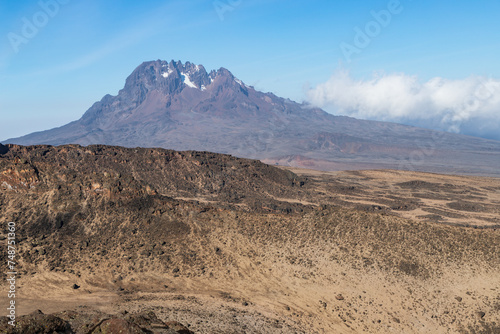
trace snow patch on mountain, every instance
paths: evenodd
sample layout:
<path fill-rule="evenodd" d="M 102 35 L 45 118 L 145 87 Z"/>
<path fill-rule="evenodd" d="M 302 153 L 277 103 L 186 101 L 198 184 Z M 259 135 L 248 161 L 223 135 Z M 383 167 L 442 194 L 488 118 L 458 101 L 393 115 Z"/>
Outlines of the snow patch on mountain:
<path fill-rule="evenodd" d="M 185 74 L 187 73 L 182 72 L 181 74 L 183 81 L 187 86 L 198 89 L 198 88 L 190 79 L 189 75 Z"/>
<path fill-rule="evenodd" d="M 168 70 L 167 72 L 163 72 L 162 75 L 165 79 L 166 78 L 175 71 L 171 70 L 173 69 L 168 69 Z"/>

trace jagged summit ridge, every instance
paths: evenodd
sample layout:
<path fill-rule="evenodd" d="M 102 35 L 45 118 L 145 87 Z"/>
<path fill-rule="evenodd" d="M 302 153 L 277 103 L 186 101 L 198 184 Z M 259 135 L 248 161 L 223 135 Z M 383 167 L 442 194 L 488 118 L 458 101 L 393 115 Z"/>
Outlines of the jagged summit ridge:
<path fill-rule="evenodd" d="M 170 87 L 165 92 L 170 94 L 177 91 L 181 91 L 186 88 L 195 88 L 204 91 L 219 77 L 229 81 L 233 81 L 240 86 L 249 88 L 240 80 L 235 78 L 230 71 L 224 68 L 217 70 L 211 70 L 209 74 L 203 65 L 197 65 L 187 61 L 184 65 L 180 60 L 176 61 L 172 60 L 169 62 L 161 60 L 149 61 L 142 64 L 127 78 L 124 90 L 132 89 L 135 86 L 143 84 L 145 88 L 150 89 L 155 88 Z"/>
<path fill-rule="evenodd" d="M 190 62 L 156 60 L 145 62 L 138 66 L 126 80 L 124 88 L 120 90 L 117 96 L 106 95 L 102 100 L 94 104 L 83 116 L 80 122 L 87 127 L 97 128 L 92 131 L 108 131 L 116 128 L 127 121 L 142 122 L 141 120 L 136 120 L 134 115 L 141 115 L 143 121 L 153 115 L 160 118 L 159 122 L 178 123 L 178 113 L 193 112 L 200 110 L 205 113 L 212 113 L 224 110 L 226 106 L 214 106 L 222 101 L 244 99 L 249 97 L 248 89 L 250 89 L 257 93 L 252 87 L 246 85 L 240 80 L 234 77 L 230 71 L 224 68 L 213 70 L 208 73 L 203 65 L 197 65 Z M 260 109 L 253 103 L 246 102 L 242 103 L 245 108 L 253 105 L 253 109 Z M 85 140 L 76 143 L 86 144 Z M 118 141 L 119 145 L 129 146 Z M 98 143 L 91 139 L 89 143 Z"/>

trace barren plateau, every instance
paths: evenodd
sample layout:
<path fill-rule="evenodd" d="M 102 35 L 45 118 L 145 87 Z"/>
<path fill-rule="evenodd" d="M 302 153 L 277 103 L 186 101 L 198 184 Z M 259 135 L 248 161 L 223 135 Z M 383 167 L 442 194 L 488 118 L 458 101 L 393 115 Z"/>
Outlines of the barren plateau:
<path fill-rule="evenodd" d="M 112 324 L 127 324 L 142 333 L 382 333 L 500 333 L 500 180 L 496 178 L 445 175 L 393 170 L 326 172 L 270 166 L 258 161 L 207 152 L 112 147 L 99 145 L 34 146 L 0 145 L 0 224 L 15 222 L 17 243 L 17 317 L 30 314 L 31 319 L 48 319 L 35 310 L 54 316 L 68 333 L 78 327 L 76 319 L 99 320 L 93 333 L 103 333 Z M 6 310 L 8 287 L 2 270 L 0 309 Z M 5 326 L 3 317 L 0 327 L 4 332 L 21 333 Z M 8 253 L 1 251 L 0 261 L 6 263 Z M 7 229 L 3 228 L 0 238 L 5 243 Z M 164 324 L 154 327 L 151 322 Z"/>

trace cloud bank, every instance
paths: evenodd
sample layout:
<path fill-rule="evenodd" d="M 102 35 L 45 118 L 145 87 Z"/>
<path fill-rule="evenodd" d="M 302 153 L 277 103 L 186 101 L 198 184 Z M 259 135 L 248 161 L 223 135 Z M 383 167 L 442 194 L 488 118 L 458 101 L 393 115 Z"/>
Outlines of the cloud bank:
<path fill-rule="evenodd" d="M 417 77 L 404 74 L 392 74 L 374 75 L 370 80 L 356 80 L 351 77 L 348 71 L 342 70 L 334 74 L 327 82 L 320 84 L 306 93 L 311 103 L 335 114 L 352 116 L 357 118 L 395 122 L 500 140 L 500 80 L 477 76 L 473 76 L 459 80 L 453 80 L 437 77 L 422 83 Z"/>

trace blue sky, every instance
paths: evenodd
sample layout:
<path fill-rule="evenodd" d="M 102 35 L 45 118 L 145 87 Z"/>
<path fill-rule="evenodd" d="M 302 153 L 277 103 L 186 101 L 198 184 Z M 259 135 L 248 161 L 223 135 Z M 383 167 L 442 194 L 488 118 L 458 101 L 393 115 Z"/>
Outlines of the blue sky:
<path fill-rule="evenodd" d="M 189 61 L 204 65 L 208 70 L 226 67 L 247 84 L 300 102 L 309 101 L 332 113 L 350 115 L 355 117 L 399 122 L 500 139 L 500 63 L 497 58 L 500 53 L 500 1 L 466 1 L 386 0 L 382 1 L 270 0 L 116 1 L 43 0 L 39 1 L 0 1 L 0 101 L 0 140 L 58 126 L 79 118 L 94 103 L 107 94 L 116 94 L 134 68 L 144 61 L 157 59 Z M 357 50 L 346 57 L 346 45 Z"/>

